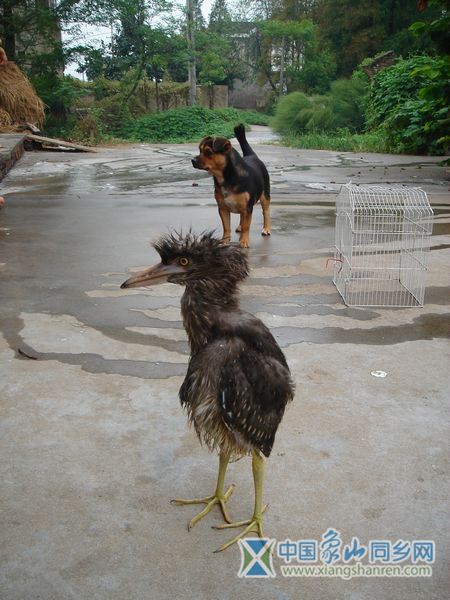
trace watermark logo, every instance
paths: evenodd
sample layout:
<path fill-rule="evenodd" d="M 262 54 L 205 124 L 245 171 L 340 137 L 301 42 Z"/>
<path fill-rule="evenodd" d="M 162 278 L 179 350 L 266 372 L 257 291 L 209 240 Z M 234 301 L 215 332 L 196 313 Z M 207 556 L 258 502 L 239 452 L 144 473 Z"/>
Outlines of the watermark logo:
<path fill-rule="evenodd" d="M 395 541 L 387 539 L 372 539 L 363 544 L 356 535 L 344 540 L 339 531 L 334 528 L 328 528 L 319 539 L 306 538 L 297 540 L 287 539 L 281 541 L 265 538 L 247 538 L 239 541 L 241 561 L 238 577 L 273 578 L 277 575 L 273 565 L 273 558 L 280 560 L 280 574 L 284 577 L 332 577 L 346 579 L 357 577 L 431 577 L 435 560 L 435 544 L 432 539 L 406 540 L 399 538 Z"/>
<path fill-rule="evenodd" d="M 273 564 L 273 552 L 276 541 L 275 539 L 261 538 L 246 538 L 238 541 L 241 554 L 241 564 L 238 576 L 246 578 L 271 578 L 276 576 Z"/>

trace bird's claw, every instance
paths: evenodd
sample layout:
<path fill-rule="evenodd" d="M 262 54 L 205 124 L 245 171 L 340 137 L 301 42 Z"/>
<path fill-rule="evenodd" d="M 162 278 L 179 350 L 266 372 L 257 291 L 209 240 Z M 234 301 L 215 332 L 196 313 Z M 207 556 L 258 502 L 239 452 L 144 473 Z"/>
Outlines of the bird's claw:
<path fill-rule="evenodd" d="M 226 502 L 234 491 L 235 485 L 231 484 L 223 495 L 218 495 L 216 494 L 203 498 L 189 500 L 179 499 L 175 499 L 171 500 L 171 503 L 177 505 L 204 504 L 206 505 L 202 511 L 192 518 L 187 527 L 189 531 L 204 517 L 209 513 L 216 504 L 220 507 L 223 517 L 227 524 L 232 522 L 226 506 Z"/>
<path fill-rule="evenodd" d="M 219 547 L 219 548 L 213 552 L 217 553 L 225 550 L 232 545 L 237 542 L 244 537 L 249 533 L 253 532 L 257 534 L 260 538 L 264 537 L 262 526 L 262 513 L 267 509 L 268 505 L 265 505 L 261 512 L 261 515 L 255 517 L 255 516 L 248 520 L 220 525 L 218 526 L 214 526 L 215 529 L 220 529 L 233 528 L 238 527 L 245 526 L 245 529 L 239 534 L 224 544 Z"/>

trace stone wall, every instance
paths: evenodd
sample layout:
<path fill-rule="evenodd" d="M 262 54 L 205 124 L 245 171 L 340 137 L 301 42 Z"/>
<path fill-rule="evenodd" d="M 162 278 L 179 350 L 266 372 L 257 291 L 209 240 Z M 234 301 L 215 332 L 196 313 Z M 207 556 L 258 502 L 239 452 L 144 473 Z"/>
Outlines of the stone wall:
<path fill-rule="evenodd" d="M 229 95 L 229 105 L 235 108 L 242 109 L 264 110 L 269 101 L 271 92 L 269 83 L 262 87 L 256 84 L 251 84 L 245 83 L 240 80 L 235 80 Z"/>

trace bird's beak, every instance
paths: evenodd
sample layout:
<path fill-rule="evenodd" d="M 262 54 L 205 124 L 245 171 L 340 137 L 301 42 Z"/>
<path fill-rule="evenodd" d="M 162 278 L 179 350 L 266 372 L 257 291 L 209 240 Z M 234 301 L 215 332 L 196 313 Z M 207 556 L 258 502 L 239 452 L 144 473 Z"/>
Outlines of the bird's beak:
<path fill-rule="evenodd" d="M 170 276 L 180 274 L 185 272 L 185 269 L 181 266 L 177 264 L 167 264 L 159 263 L 159 264 L 139 272 L 128 279 L 121 285 L 121 289 L 136 287 L 143 287 L 156 285 L 167 282 Z"/>

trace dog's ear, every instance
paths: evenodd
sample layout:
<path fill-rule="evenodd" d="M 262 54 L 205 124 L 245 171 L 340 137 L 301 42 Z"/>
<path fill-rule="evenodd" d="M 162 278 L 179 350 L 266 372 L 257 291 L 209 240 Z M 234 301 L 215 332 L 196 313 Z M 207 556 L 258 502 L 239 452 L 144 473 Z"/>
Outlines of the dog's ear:
<path fill-rule="evenodd" d="M 213 137 L 209 136 L 205 136 L 201 141 L 199 145 L 200 149 L 203 149 L 204 147 L 208 147 L 212 149 L 214 141 Z"/>
<path fill-rule="evenodd" d="M 219 137 L 214 139 L 213 147 L 212 148 L 215 153 L 220 153 L 225 154 L 230 152 L 231 148 L 232 148 L 231 143 L 228 139 L 221 137 Z"/>

